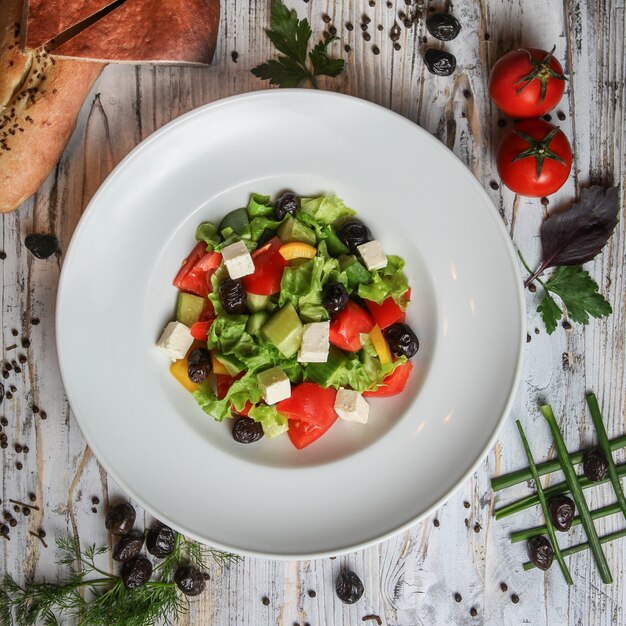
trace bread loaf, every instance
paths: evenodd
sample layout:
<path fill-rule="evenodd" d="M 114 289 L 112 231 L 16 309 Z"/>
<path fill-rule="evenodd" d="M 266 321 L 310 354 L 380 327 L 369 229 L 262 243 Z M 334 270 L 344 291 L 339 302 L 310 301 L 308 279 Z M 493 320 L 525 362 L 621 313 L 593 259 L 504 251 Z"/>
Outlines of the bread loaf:
<path fill-rule="evenodd" d="M 20 52 L 19 47 L 22 0 L 0 0 L 0 112 L 0 213 L 14 210 L 41 186 L 59 159 L 70 138 L 83 103 L 104 65 L 99 63 L 68 60 L 54 60 L 42 48 Z"/>

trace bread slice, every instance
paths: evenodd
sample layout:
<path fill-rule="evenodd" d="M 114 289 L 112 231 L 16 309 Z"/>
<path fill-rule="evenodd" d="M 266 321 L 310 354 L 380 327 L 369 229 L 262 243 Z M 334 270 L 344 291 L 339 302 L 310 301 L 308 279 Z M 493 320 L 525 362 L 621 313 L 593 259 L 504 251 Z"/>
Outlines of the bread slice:
<path fill-rule="evenodd" d="M 217 41 L 220 11 L 220 0 L 128 0 L 51 52 L 55 56 L 107 62 L 154 63 L 209 64 L 213 57 Z"/>
<path fill-rule="evenodd" d="M 76 24 L 87 19 L 108 6 L 115 0 L 25 0 L 26 4 L 25 12 L 26 26 L 25 47 L 31 49 L 40 47 L 67 29 Z"/>
<path fill-rule="evenodd" d="M 41 48 L 23 53 L 19 51 L 21 0 L 0 0 L 0 68 L 4 70 L 0 74 L 0 213 L 15 209 L 38 189 L 58 161 L 70 138 L 83 102 L 104 66 L 99 63 L 90 63 L 68 60 L 54 60 Z"/>

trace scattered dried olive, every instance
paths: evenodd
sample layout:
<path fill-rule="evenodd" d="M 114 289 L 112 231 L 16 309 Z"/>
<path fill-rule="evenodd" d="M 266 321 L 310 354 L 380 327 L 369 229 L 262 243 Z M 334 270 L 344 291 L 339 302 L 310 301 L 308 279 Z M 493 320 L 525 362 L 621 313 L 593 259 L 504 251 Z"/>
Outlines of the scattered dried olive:
<path fill-rule="evenodd" d="M 144 542 L 144 534 L 133 534 L 122 537 L 115 546 L 112 552 L 112 558 L 117 561 L 122 562 L 126 562 L 135 557 L 140 553 Z"/>
<path fill-rule="evenodd" d="M 177 568 L 174 578 L 175 582 L 178 588 L 187 596 L 197 596 L 205 590 L 206 586 L 206 580 L 208 575 L 194 567 L 186 565 L 184 565 Z"/>
<path fill-rule="evenodd" d="M 249 417 L 241 416 L 235 420 L 233 427 L 232 433 L 234 440 L 240 443 L 245 444 L 253 443 L 259 440 L 263 437 L 264 433 L 261 423 L 255 421 Z"/>
<path fill-rule="evenodd" d="M 130 533 L 134 524 L 136 516 L 136 512 L 134 508 L 130 503 L 125 502 L 119 504 L 108 511 L 105 520 L 105 527 L 112 535 L 124 535 Z"/>
<path fill-rule="evenodd" d="M 568 531 L 572 524 L 575 513 L 575 503 L 571 498 L 562 495 L 558 495 L 551 498 L 548 502 L 550 517 L 556 529 L 563 532 Z"/>
<path fill-rule="evenodd" d="M 160 523 L 147 532 L 146 546 L 149 553 L 159 558 L 163 558 L 171 554 L 174 548 L 177 536 L 176 531 L 163 524 Z"/>
<path fill-rule="evenodd" d="M 124 586 L 130 590 L 137 588 L 148 582 L 152 574 L 152 570 L 153 568 L 151 563 L 145 556 L 136 556 L 131 560 L 124 563 L 121 570 L 121 575 Z"/>
<path fill-rule="evenodd" d="M 364 587 L 362 582 L 356 573 L 348 570 L 341 572 L 336 582 L 336 592 L 339 599 L 346 604 L 354 604 L 360 599 L 364 591 Z"/>
<path fill-rule="evenodd" d="M 527 549 L 530 560 L 541 570 L 547 570 L 552 565 L 554 554 L 553 549 L 548 539 L 544 536 L 535 536 L 528 540 L 527 545 Z"/>
<path fill-rule="evenodd" d="M 449 76 L 456 70 L 456 58 L 451 53 L 433 48 L 429 48 L 424 55 L 424 59 L 428 70 L 432 73 L 439 76 Z"/>
<path fill-rule="evenodd" d="M 450 41 L 457 37 L 461 29 L 461 25 L 455 17 L 448 13 L 434 13 L 429 15 L 426 21 L 426 26 L 430 34 L 434 37 L 442 41 Z"/>
<path fill-rule="evenodd" d="M 584 474 L 590 481 L 597 482 L 604 480 L 608 473 L 608 462 L 602 451 L 598 448 L 592 448 L 585 456 L 583 463 Z"/>
<path fill-rule="evenodd" d="M 237 314 L 247 313 L 246 300 L 246 294 L 241 280 L 234 280 L 228 277 L 219 284 L 218 290 L 220 301 L 227 313 Z"/>
<path fill-rule="evenodd" d="M 337 282 L 328 284 L 325 289 L 322 304 L 330 314 L 338 313 L 344 309 L 348 302 L 349 296 L 347 291 L 343 284 Z"/>
<path fill-rule="evenodd" d="M 281 220 L 286 217 L 287 214 L 294 215 L 296 211 L 300 208 L 300 197 L 295 194 L 290 192 L 285 192 L 276 202 L 274 208 L 274 215 L 277 220 Z"/>
<path fill-rule="evenodd" d="M 30 252 L 36 257 L 40 259 L 45 259 L 56 253 L 59 249 L 59 242 L 55 235 L 48 234 L 31 234 L 26 236 L 25 241 L 25 245 Z"/>
<path fill-rule="evenodd" d="M 396 323 L 389 327 L 386 332 L 386 338 L 392 351 L 399 356 L 405 356 L 409 358 L 413 357 L 419 350 L 419 341 L 415 334 L 407 324 L 401 323 Z"/>
<path fill-rule="evenodd" d="M 195 383 L 202 383 L 206 381 L 211 372 L 211 356 L 209 351 L 205 348 L 197 348 L 192 350 L 188 357 L 188 376 L 190 380 Z"/>
<path fill-rule="evenodd" d="M 339 228 L 337 232 L 339 238 L 353 253 L 357 253 L 357 247 L 372 240 L 372 236 L 367 226 L 357 219 L 351 219 L 342 224 Z"/>

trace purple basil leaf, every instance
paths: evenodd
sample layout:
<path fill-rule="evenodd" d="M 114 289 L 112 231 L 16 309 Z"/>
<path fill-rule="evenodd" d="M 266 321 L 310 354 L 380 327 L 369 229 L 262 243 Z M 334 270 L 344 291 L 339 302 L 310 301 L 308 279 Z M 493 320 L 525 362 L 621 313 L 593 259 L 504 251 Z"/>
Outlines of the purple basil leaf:
<path fill-rule="evenodd" d="M 541 237 L 543 253 L 542 267 L 545 269 L 553 266 L 568 265 L 579 265 L 591 260 L 601 251 L 612 234 L 618 221 L 619 203 L 619 187 L 606 188 L 599 186 L 593 186 L 582 190 L 580 200 L 568 210 L 551 215 L 543 224 L 541 230 Z"/>

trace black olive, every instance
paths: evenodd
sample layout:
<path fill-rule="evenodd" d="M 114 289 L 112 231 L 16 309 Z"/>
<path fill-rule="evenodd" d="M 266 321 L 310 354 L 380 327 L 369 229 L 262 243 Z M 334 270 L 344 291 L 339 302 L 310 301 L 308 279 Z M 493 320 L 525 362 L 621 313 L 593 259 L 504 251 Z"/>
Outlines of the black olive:
<path fill-rule="evenodd" d="M 323 297 L 323 305 L 330 314 L 338 313 L 344 309 L 348 302 L 349 298 L 348 293 L 343 284 L 338 282 L 334 283 L 331 283 L 326 286 Z"/>
<path fill-rule="evenodd" d="M 290 192 L 285 192 L 276 202 L 274 208 L 274 215 L 277 220 L 281 220 L 286 217 L 287 214 L 294 215 L 300 207 L 300 197 L 295 194 Z"/>
<path fill-rule="evenodd" d="M 122 537 L 115 546 L 112 552 L 112 558 L 117 561 L 121 562 L 125 562 L 137 556 L 141 551 L 144 541 L 144 534 L 133 534 Z"/>
<path fill-rule="evenodd" d="M 180 565 L 175 573 L 174 579 L 177 586 L 186 596 L 197 596 L 205 590 L 206 586 L 207 574 L 189 565 Z"/>
<path fill-rule="evenodd" d="M 177 536 L 176 531 L 163 524 L 159 523 L 148 531 L 146 541 L 146 546 L 149 553 L 159 558 L 163 558 L 171 554 L 174 548 Z"/>
<path fill-rule="evenodd" d="M 261 423 L 255 421 L 249 417 L 241 416 L 236 419 L 233 428 L 232 433 L 234 440 L 240 443 L 245 444 L 253 443 L 259 440 L 263 437 L 264 433 Z"/>
<path fill-rule="evenodd" d="M 227 313 L 236 314 L 242 314 L 247 312 L 246 301 L 246 294 L 241 280 L 235 280 L 227 278 L 219 284 L 218 292 L 221 303 Z"/>
<path fill-rule="evenodd" d="M 556 529 L 563 532 L 568 531 L 572 524 L 575 513 L 575 503 L 571 498 L 562 495 L 558 495 L 551 498 L 548 502 L 550 517 Z"/>
<path fill-rule="evenodd" d="M 527 549 L 530 560 L 541 570 L 547 570 L 552 565 L 554 554 L 553 549 L 548 539 L 544 536 L 535 536 L 528 540 L 527 545 Z"/>
<path fill-rule="evenodd" d="M 211 356 L 209 351 L 205 348 L 197 348 L 192 350 L 188 358 L 188 376 L 190 380 L 195 383 L 202 383 L 206 381 L 211 372 Z"/>
<path fill-rule="evenodd" d="M 426 26 L 431 35 L 442 41 L 450 41 L 457 37 L 461 29 L 461 25 L 455 17 L 448 13 L 431 13 L 426 20 Z"/>
<path fill-rule="evenodd" d="M 338 229 L 337 234 L 339 238 L 353 253 L 357 253 L 357 247 L 372 240 L 372 236 L 367 226 L 357 219 L 352 219 L 343 223 Z"/>
<path fill-rule="evenodd" d="M 341 601 L 347 604 L 354 604 L 360 599 L 364 591 L 364 587 L 362 582 L 356 573 L 348 570 L 341 572 L 336 582 L 336 591 L 337 595 Z"/>
<path fill-rule="evenodd" d="M 121 573 L 122 580 L 125 587 L 130 590 L 137 588 L 148 582 L 152 574 L 152 570 L 153 568 L 151 563 L 145 556 L 135 556 L 132 560 L 128 561 L 122 566 Z"/>
<path fill-rule="evenodd" d="M 585 456 L 583 463 L 584 474 L 590 481 L 597 482 L 604 480 L 608 473 L 608 462 L 602 451 L 598 448 L 592 448 Z"/>
<path fill-rule="evenodd" d="M 45 259 L 56 253 L 59 249 L 59 242 L 55 235 L 48 234 L 31 234 L 26 236 L 25 241 L 25 245 L 30 252 L 36 257 L 40 259 Z"/>
<path fill-rule="evenodd" d="M 136 512 L 134 508 L 130 503 L 125 502 L 120 504 L 119 504 L 108 511 L 105 520 L 105 527 L 112 535 L 124 535 L 130 533 L 134 524 L 136 516 Z"/>
<path fill-rule="evenodd" d="M 439 76 L 449 76 L 455 71 L 456 65 L 456 58 L 451 53 L 433 48 L 429 48 L 424 55 L 424 59 L 428 70 L 432 73 Z"/>
<path fill-rule="evenodd" d="M 389 327 L 386 332 L 386 338 L 389 344 L 391 351 L 400 356 L 405 356 L 409 358 L 413 357 L 419 350 L 419 341 L 415 334 L 409 326 L 403 323 L 396 323 Z"/>

